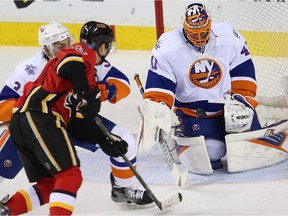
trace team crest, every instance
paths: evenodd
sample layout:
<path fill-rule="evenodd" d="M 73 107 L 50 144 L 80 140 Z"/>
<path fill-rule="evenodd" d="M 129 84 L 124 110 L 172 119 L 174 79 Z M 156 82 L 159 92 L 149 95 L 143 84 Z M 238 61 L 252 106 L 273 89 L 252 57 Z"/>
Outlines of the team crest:
<path fill-rule="evenodd" d="M 70 92 L 65 99 L 64 105 L 69 111 L 69 116 L 73 116 L 73 111 L 74 113 L 80 104 L 80 100 L 77 98 L 77 94 L 72 94 L 74 93 Z"/>
<path fill-rule="evenodd" d="M 189 80 L 196 86 L 200 87 L 201 88 L 209 89 L 217 85 L 220 81 L 222 77 L 223 73 L 222 68 L 218 62 L 214 59 L 207 58 L 203 58 L 195 61 L 190 67 L 188 73 Z"/>
<path fill-rule="evenodd" d="M 75 50 L 83 55 L 88 55 L 88 54 L 81 45 L 71 45 L 71 48 L 75 49 Z"/>

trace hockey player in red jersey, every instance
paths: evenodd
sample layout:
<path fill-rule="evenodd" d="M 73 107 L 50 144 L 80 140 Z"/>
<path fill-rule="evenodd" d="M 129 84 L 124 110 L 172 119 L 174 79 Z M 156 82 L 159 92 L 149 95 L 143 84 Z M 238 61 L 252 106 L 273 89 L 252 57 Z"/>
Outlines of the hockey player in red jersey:
<path fill-rule="evenodd" d="M 100 109 L 99 92 L 95 78 L 95 72 L 94 65 L 100 62 L 103 56 L 105 56 L 109 53 L 110 47 L 105 44 L 98 49 L 93 42 L 93 38 L 91 38 L 91 43 L 77 43 L 61 50 L 57 56 L 49 61 L 36 81 L 26 84 L 23 95 L 16 102 L 13 109 L 13 114 L 10 125 L 11 136 L 19 152 L 29 181 L 36 184 L 32 185 L 20 190 L 7 201 L 2 201 L 0 205 L 0 210 L 1 214 L 7 215 L 11 214 L 16 215 L 26 213 L 39 206 L 50 203 L 50 215 L 71 215 L 76 201 L 77 192 L 82 183 L 82 176 L 79 167 L 79 160 L 75 151 L 75 147 L 71 143 L 71 139 L 67 131 L 66 127 L 71 118 L 79 118 L 83 120 L 90 119 L 98 115 Z M 93 137 L 105 153 L 111 156 L 116 157 L 123 155 L 127 152 L 127 144 L 124 140 L 116 141 L 111 145 L 109 144 L 101 130 L 93 132 L 98 135 Z"/>
<path fill-rule="evenodd" d="M 114 202 L 127 204 L 127 205 L 147 208 L 155 205 L 153 201 L 146 191 L 138 188 L 134 185 L 136 179 L 134 174 L 124 161 L 122 157 L 110 157 L 110 163 L 112 171 L 110 177 L 112 188 L 111 193 L 111 197 Z M 130 92 L 130 85 L 128 77 L 122 72 L 110 64 L 105 58 L 107 56 L 103 56 L 101 62 L 95 66 L 97 73 L 98 88 L 100 89 L 100 101 L 102 102 L 106 101 L 114 104 L 128 96 Z M 104 42 L 108 43 L 114 40 L 113 33 L 110 27 L 106 24 L 93 21 L 88 22 L 82 27 L 80 35 L 80 41 L 91 43 L 90 38 L 98 38 L 95 42 L 99 45 Z M 127 142 L 128 146 L 127 157 L 130 161 L 132 165 L 136 168 L 137 164 L 137 148 L 134 136 L 125 128 L 100 115 L 99 117 L 110 132 L 120 137 Z M 93 134 L 94 127 L 98 127 L 93 120 L 89 126 L 82 126 L 83 130 L 80 134 L 78 129 L 75 130 L 81 138 L 78 140 L 74 140 L 74 142 L 77 146 L 88 149 L 95 151 L 95 144 L 84 144 L 82 139 L 89 141 L 89 137 Z M 105 28 L 98 28 L 102 25 Z M 73 126 L 69 129 L 73 130 Z M 75 132 L 70 132 L 75 135 Z"/>

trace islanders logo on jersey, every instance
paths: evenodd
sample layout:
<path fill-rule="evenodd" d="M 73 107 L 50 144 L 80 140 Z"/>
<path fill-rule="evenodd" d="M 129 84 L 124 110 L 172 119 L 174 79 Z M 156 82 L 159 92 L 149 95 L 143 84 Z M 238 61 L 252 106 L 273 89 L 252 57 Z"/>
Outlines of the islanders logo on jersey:
<path fill-rule="evenodd" d="M 198 59 L 194 62 L 192 64 L 189 69 L 188 74 L 189 80 L 196 86 L 207 89 L 211 88 L 217 85 L 221 80 L 223 73 L 222 67 L 221 66 L 215 59 L 207 58 L 200 58 L 202 59 Z"/>

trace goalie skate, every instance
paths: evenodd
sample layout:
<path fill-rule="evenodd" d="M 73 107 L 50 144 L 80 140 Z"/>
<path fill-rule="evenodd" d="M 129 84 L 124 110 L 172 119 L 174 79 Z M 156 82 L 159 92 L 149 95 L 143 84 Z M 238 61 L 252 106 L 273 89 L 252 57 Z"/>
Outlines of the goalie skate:
<path fill-rule="evenodd" d="M 113 176 L 111 172 L 110 179 L 112 188 L 111 193 L 111 197 L 114 202 L 121 203 L 126 205 L 133 206 L 139 208 L 146 208 L 153 207 L 155 204 L 151 198 L 145 190 L 141 190 L 136 188 L 137 187 L 119 187 L 115 185 L 115 181 Z"/>

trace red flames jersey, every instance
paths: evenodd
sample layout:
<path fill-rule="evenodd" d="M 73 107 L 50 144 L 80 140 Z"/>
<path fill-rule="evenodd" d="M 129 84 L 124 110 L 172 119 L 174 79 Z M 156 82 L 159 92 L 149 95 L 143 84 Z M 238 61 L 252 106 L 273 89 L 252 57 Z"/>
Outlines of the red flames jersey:
<path fill-rule="evenodd" d="M 69 97 L 73 91 L 72 83 L 67 79 L 62 78 L 57 74 L 61 68 L 67 64 L 75 62 L 82 62 L 85 66 L 85 71 L 88 82 L 89 83 L 84 83 L 80 86 L 86 86 L 90 89 L 96 88 L 95 73 L 96 55 L 94 50 L 90 48 L 84 43 L 76 43 L 66 48 L 62 49 L 56 57 L 48 61 L 39 77 L 33 82 L 29 82 L 25 85 L 23 94 L 16 102 L 13 109 L 13 113 L 18 112 L 33 111 L 52 114 L 59 116 L 66 124 L 71 117 L 71 109 L 69 105 L 70 102 Z M 79 77 L 79 82 L 87 82 L 85 79 Z M 73 72 L 77 72 L 72 68 L 71 73 L 71 77 Z"/>

